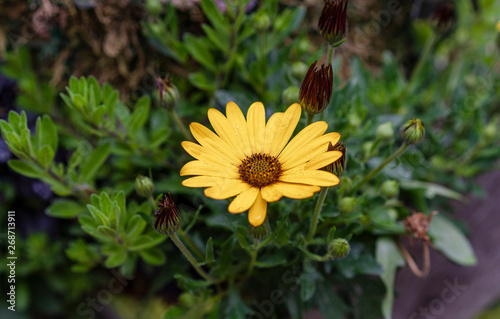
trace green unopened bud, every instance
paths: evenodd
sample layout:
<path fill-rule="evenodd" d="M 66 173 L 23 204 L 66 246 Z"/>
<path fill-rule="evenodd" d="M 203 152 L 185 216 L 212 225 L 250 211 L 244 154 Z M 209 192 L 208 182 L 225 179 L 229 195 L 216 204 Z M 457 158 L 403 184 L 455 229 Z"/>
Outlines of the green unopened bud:
<path fill-rule="evenodd" d="M 196 305 L 196 301 L 195 297 L 192 293 L 188 292 L 184 292 L 186 293 L 182 293 L 179 297 L 179 304 L 185 308 L 189 309 L 190 308 L 194 307 Z"/>
<path fill-rule="evenodd" d="M 264 223 L 256 227 L 253 226 L 249 224 L 248 226 L 248 230 L 252 238 L 256 239 L 257 240 L 264 239 L 269 233 L 269 226 L 267 222 L 264 222 Z"/>
<path fill-rule="evenodd" d="M 493 119 L 486 125 L 482 131 L 483 138 L 486 143 L 489 143 L 493 141 L 497 140 L 498 132 L 498 119 Z"/>
<path fill-rule="evenodd" d="M 424 139 L 425 135 L 425 130 L 424 125 L 420 119 L 416 118 L 408 121 L 401 127 L 401 134 L 403 139 L 405 143 L 411 145 L 420 143 Z"/>
<path fill-rule="evenodd" d="M 375 143 L 371 141 L 367 141 L 362 144 L 362 149 L 364 157 L 366 158 L 370 157 L 374 144 Z"/>
<path fill-rule="evenodd" d="M 153 194 L 154 190 L 154 185 L 151 179 L 147 177 L 140 175 L 138 175 L 135 181 L 135 189 L 138 194 L 143 197 L 147 198 Z"/>
<path fill-rule="evenodd" d="M 271 20 L 268 14 L 264 12 L 259 12 L 255 17 L 254 26 L 256 31 L 259 32 L 263 32 L 267 31 L 271 23 Z"/>
<path fill-rule="evenodd" d="M 176 86 L 171 83 L 170 77 L 168 74 L 163 80 L 159 78 L 155 79 L 157 86 L 156 98 L 159 104 L 169 110 L 172 110 L 177 104 L 180 98 L 180 94 Z"/>
<path fill-rule="evenodd" d="M 392 124 L 392 122 L 385 122 L 377 127 L 376 132 L 376 137 L 382 140 L 388 140 L 394 137 L 394 130 Z"/>
<path fill-rule="evenodd" d="M 146 0 L 146 4 L 145 4 L 147 12 L 152 15 L 156 16 L 160 14 L 162 9 L 162 5 L 160 1 L 158 0 Z"/>
<path fill-rule="evenodd" d="M 342 214 L 346 214 L 351 213 L 355 210 L 356 206 L 356 198 L 350 197 L 343 197 L 339 204 L 339 209 Z"/>
<path fill-rule="evenodd" d="M 353 113 L 349 113 L 347 117 L 349 124 L 353 129 L 358 129 L 361 124 L 362 121 L 357 114 Z"/>
<path fill-rule="evenodd" d="M 297 61 L 292 64 L 291 69 L 292 76 L 298 79 L 300 79 L 304 78 L 308 70 L 308 68 L 306 64 L 300 61 Z"/>
<path fill-rule="evenodd" d="M 328 251 L 331 257 L 334 258 L 340 259 L 346 257 L 349 253 L 351 248 L 350 247 L 349 243 L 346 239 L 340 238 L 336 238 L 338 239 L 335 239 L 330 243 L 328 247 Z"/>
<path fill-rule="evenodd" d="M 348 193 L 352 190 L 353 184 L 353 183 L 352 179 L 346 176 L 342 176 L 340 179 L 340 188 L 345 192 L 343 193 Z"/>
<path fill-rule="evenodd" d="M 381 191 L 382 195 L 388 198 L 394 198 L 398 196 L 399 194 L 399 185 L 397 181 L 393 180 L 388 180 L 384 182 L 381 187 Z"/>
<path fill-rule="evenodd" d="M 294 103 L 297 103 L 299 99 L 299 88 L 296 86 L 291 86 L 284 90 L 282 95 L 283 101 L 286 105 L 290 105 Z"/>
<path fill-rule="evenodd" d="M 300 55 L 311 52 L 310 51 L 312 46 L 311 43 L 308 38 L 304 37 L 301 37 L 298 41 L 296 47 Z"/>
<path fill-rule="evenodd" d="M 181 224 L 181 216 L 174 203 L 170 193 L 169 193 L 163 197 L 165 198 L 159 200 L 157 204 L 158 209 L 154 212 L 153 217 L 153 226 L 156 231 L 162 234 L 171 235 L 177 231 Z"/>

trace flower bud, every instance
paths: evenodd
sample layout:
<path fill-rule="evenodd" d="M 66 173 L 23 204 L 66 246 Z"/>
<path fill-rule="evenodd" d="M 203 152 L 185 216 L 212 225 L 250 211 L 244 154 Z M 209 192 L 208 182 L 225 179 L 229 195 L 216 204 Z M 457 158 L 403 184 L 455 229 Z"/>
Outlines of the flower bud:
<path fill-rule="evenodd" d="M 168 196 L 164 194 L 164 198 L 159 200 L 157 204 L 158 208 L 153 215 L 153 226 L 156 231 L 162 234 L 171 235 L 177 231 L 181 224 L 181 216 L 174 203 L 170 193 L 168 193 Z"/>
<path fill-rule="evenodd" d="M 403 139 L 405 143 L 411 145 L 420 143 L 424 139 L 425 135 L 425 130 L 424 125 L 420 119 L 416 118 L 408 121 L 401 127 L 401 134 Z"/>
<path fill-rule="evenodd" d="M 394 135 L 394 130 L 392 126 L 392 122 L 388 121 L 378 126 L 376 130 L 376 137 L 382 140 L 387 140 L 391 139 Z"/>
<path fill-rule="evenodd" d="M 398 196 L 399 194 L 399 185 L 397 181 L 393 180 L 388 180 L 384 182 L 381 187 L 381 191 L 382 195 L 388 198 L 394 198 Z"/>
<path fill-rule="evenodd" d="M 175 85 L 171 83 L 170 77 L 168 74 L 163 80 L 160 78 L 155 79 L 157 86 L 156 98 L 157 98 L 159 104 L 169 110 L 171 110 L 175 107 L 178 102 L 180 97 L 180 93 Z"/>
<path fill-rule="evenodd" d="M 439 4 L 436 9 L 432 18 L 432 24 L 437 33 L 444 33 L 450 30 L 450 28 L 456 19 L 454 6 L 450 3 Z"/>
<path fill-rule="evenodd" d="M 257 240 L 264 239 L 269 233 L 269 226 L 266 222 L 262 224 L 256 227 L 255 227 L 250 224 L 248 226 L 248 230 L 252 238 L 256 239 Z"/>
<path fill-rule="evenodd" d="M 333 77 L 333 69 L 330 63 L 326 66 L 322 64 L 320 68 L 316 68 L 317 60 L 310 67 L 301 85 L 299 95 L 299 101 L 303 109 L 310 114 L 317 114 L 323 112 L 330 102 L 332 93 Z"/>
<path fill-rule="evenodd" d="M 347 25 L 346 14 L 347 10 L 348 0 L 326 0 L 318 24 L 319 31 L 322 36 L 330 45 L 334 46 L 338 46 L 344 41 L 347 30 Z"/>
<path fill-rule="evenodd" d="M 345 169 L 346 163 L 346 148 L 342 142 L 338 142 L 334 145 L 331 144 L 333 143 L 329 143 L 327 151 L 339 151 L 343 154 L 342 155 L 339 159 L 325 167 L 325 170 L 335 175 L 340 177 L 343 173 Z"/>
<path fill-rule="evenodd" d="M 160 1 L 158 0 L 146 0 L 146 2 L 145 4 L 147 12 L 152 15 L 156 16 L 160 14 L 162 9 L 162 5 Z"/>
<path fill-rule="evenodd" d="M 260 11 L 255 17 L 254 26 L 256 31 L 259 32 L 263 32 L 267 31 L 271 23 L 271 19 L 270 19 L 269 15 L 264 12 Z"/>
<path fill-rule="evenodd" d="M 151 179 L 147 177 L 140 175 L 138 175 L 135 181 L 135 189 L 137 193 L 141 196 L 146 198 L 152 195 L 154 191 L 154 185 Z"/>
<path fill-rule="evenodd" d="M 292 64 L 291 69 L 292 76 L 299 79 L 304 77 L 306 74 L 308 70 L 307 65 L 301 61 L 297 61 Z"/>
<path fill-rule="evenodd" d="M 346 176 L 342 176 L 340 179 L 340 188 L 345 192 L 343 193 L 348 193 L 352 190 L 353 184 L 353 183 L 352 179 Z"/>
<path fill-rule="evenodd" d="M 339 209 L 342 214 L 346 214 L 351 213 L 355 210 L 356 206 L 356 198 L 350 197 L 343 197 L 339 204 Z"/>
<path fill-rule="evenodd" d="M 349 253 L 351 248 L 350 247 L 349 243 L 346 239 L 340 238 L 335 238 L 328 246 L 328 251 L 331 257 L 340 259 L 346 257 Z"/>
<path fill-rule="evenodd" d="M 483 138 L 486 143 L 489 143 L 493 141 L 497 140 L 498 134 L 498 119 L 493 119 L 495 120 L 491 120 L 486 126 L 485 125 L 482 131 Z"/>
<path fill-rule="evenodd" d="M 283 91 L 282 96 L 284 104 L 289 105 L 290 105 L 297 102 L 299 99 L 299 88 L 296 86 L 291 86 L 289 87 Z"/>

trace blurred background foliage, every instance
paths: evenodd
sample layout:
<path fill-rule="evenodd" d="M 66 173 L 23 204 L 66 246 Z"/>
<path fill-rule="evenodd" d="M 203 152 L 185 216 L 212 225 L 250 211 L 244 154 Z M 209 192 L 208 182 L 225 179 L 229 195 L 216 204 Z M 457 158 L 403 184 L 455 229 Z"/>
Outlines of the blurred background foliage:
<path fill-rule="evenodd" d="M 253 313 L 255 317 L 300 318 L 309 309 L 319 309 L 325 318 L 390 318 L 395 271 L 406 263 L 394 244 L 406 233 L 402 222 L 415 210 L 426 214 L 439 209 L 428 232 L 435 247 L 455 263 L 472 266 L 477 261 L 466 238 L 467 226 L 454 221 L 449 200 L 465 201 L 464 194 L 483 192 L 471 181 L 474 176 L 497 168 L 500 151 L 498 128 L 500 88 L 498 84 L 499 35 L 495 29 L 500 9 L 495 0 L 455 1 L 455 18 L 447 29 L 439 29 L 430 18 L 437 3 L 354 0 L 349 3 L 347 40 L 334 55 L 334 93 L 328 109 L 318 117 L 328 122 L 330 130 L 340 132 L 348 154 L 347 168 L 340 185 L 332 189 L 325 203 L 313 254 L 304 248 L 303 240 L 315 200 L 284 200 L 269 206 L 271 232 L 266 239 L 253 246 L 245 216 L 226 214 L 226 203 L 205 198 L 201 190 L 182 187 L 178 169 L 190 158 L 179 145 L 186 135 L 177 125 L 179 121 L 207 123 L 206 112 L 211 106 L 223 110 L 227 102 L 235 101 L 245 111 L 253 101 L 262 101 L 270 115 L 298 101 L 298 89 L 310 64 L 327 52 L 316 27 L 323 1 L 210 1 L 113 0 L 109 1 L 0 1 L 0 108 L 2 140 L 0 144 L 0 210 L 16 209 L 17 255 L 22 256 L 17 267 L 17 313 L 0 310 L 4 318 L 132 318 L 242 318 Z M 201 280 L 168 239 L 151 228 L 154 197 L 170 191 L 183 217 L 181 237 L 204 267 L 222 282 L 214 286 Z M 398 129 L 407 120 L 417 117 L 425 123 L 426 137 L 359 190 L 354 186 L 402 144 Z M 181 94 L 174 110 L 162 106 L 154 79 L 169 75 Z M 346 259 L 324 261 L 319 258 L 332 238 L 348 238 L 352 250 Z M 137 175 L 151 176 L 155 193 L 140 197 L 134 188 Z M 120 277 L 121 289 L 108 300 L 103 295 L 112 279 Z M 2 257 L 7 251 L 2 230 Z M 1 218 L 0 225 L 6 230 L 6 218 Z M 256 267 L 245 276 L 249 264 Z M 99 301 L 94 308 L 89 298 Z M 8 272 L 3 263 L 0 272 Z"/>

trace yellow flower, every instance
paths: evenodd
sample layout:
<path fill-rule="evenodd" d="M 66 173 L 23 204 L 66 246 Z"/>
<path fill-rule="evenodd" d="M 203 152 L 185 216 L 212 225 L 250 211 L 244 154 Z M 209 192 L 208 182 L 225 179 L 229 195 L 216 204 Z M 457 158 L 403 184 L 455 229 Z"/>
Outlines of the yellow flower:
<path fill-rule="evenodd" d="M 249 223 L 256 227 L 262 224 L 266 217 L 268 202 L 275 202 L 284 197 L 302 199 L 311 197 L 323 187 L 332 186 L 339 184 L 338 176 L 320 169 L 342 157 L 342 153 L 337 151 L 327 151 L 329 142 L 334 144 L 341 138 L 339 133 L 324 134 L 328 126 L 324 121 L 315 122 L 303 129 L 289 142 L 301 115 L 301 106 L 296 103 L 290 106 L 286 112 L 273 114 L 266 123 L 264 105 L 258 101 L 249 107 L 246 120 L 238 105 L 230 101 L 226 107 L 226 116 L 212 107 L 207 113 L 215 133 L 199 123 L 191 123 L 190 129 L 194 137 L 200 144 L 186 141 L 182 142 L 183 148 L 192 156 L 197 159 L 184 165 L 180 172 L 180 176 L 197 175 L 183 181 L 182 185 L 189 187 L 207 187 L 204 191 L 205 196 L 215 199 L 225 199 L 236 196 L 227 209 L 234 214 L 249 211 L 248 216 Z"/>

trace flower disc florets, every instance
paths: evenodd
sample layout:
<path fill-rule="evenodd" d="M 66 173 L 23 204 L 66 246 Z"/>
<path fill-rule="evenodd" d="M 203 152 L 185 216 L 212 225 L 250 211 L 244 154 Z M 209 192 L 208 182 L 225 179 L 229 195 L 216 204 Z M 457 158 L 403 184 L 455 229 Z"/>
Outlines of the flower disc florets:
<path fill-rule="evenodd" d="M 245 159 L 239 166 L 239 172 L 242 181 L 243 181 L 254 187 L 265 187 L 277 181 L 281 174 L 281 165 L 277 158 L 266 154 L 262 154 L 253 154 Z"/>

